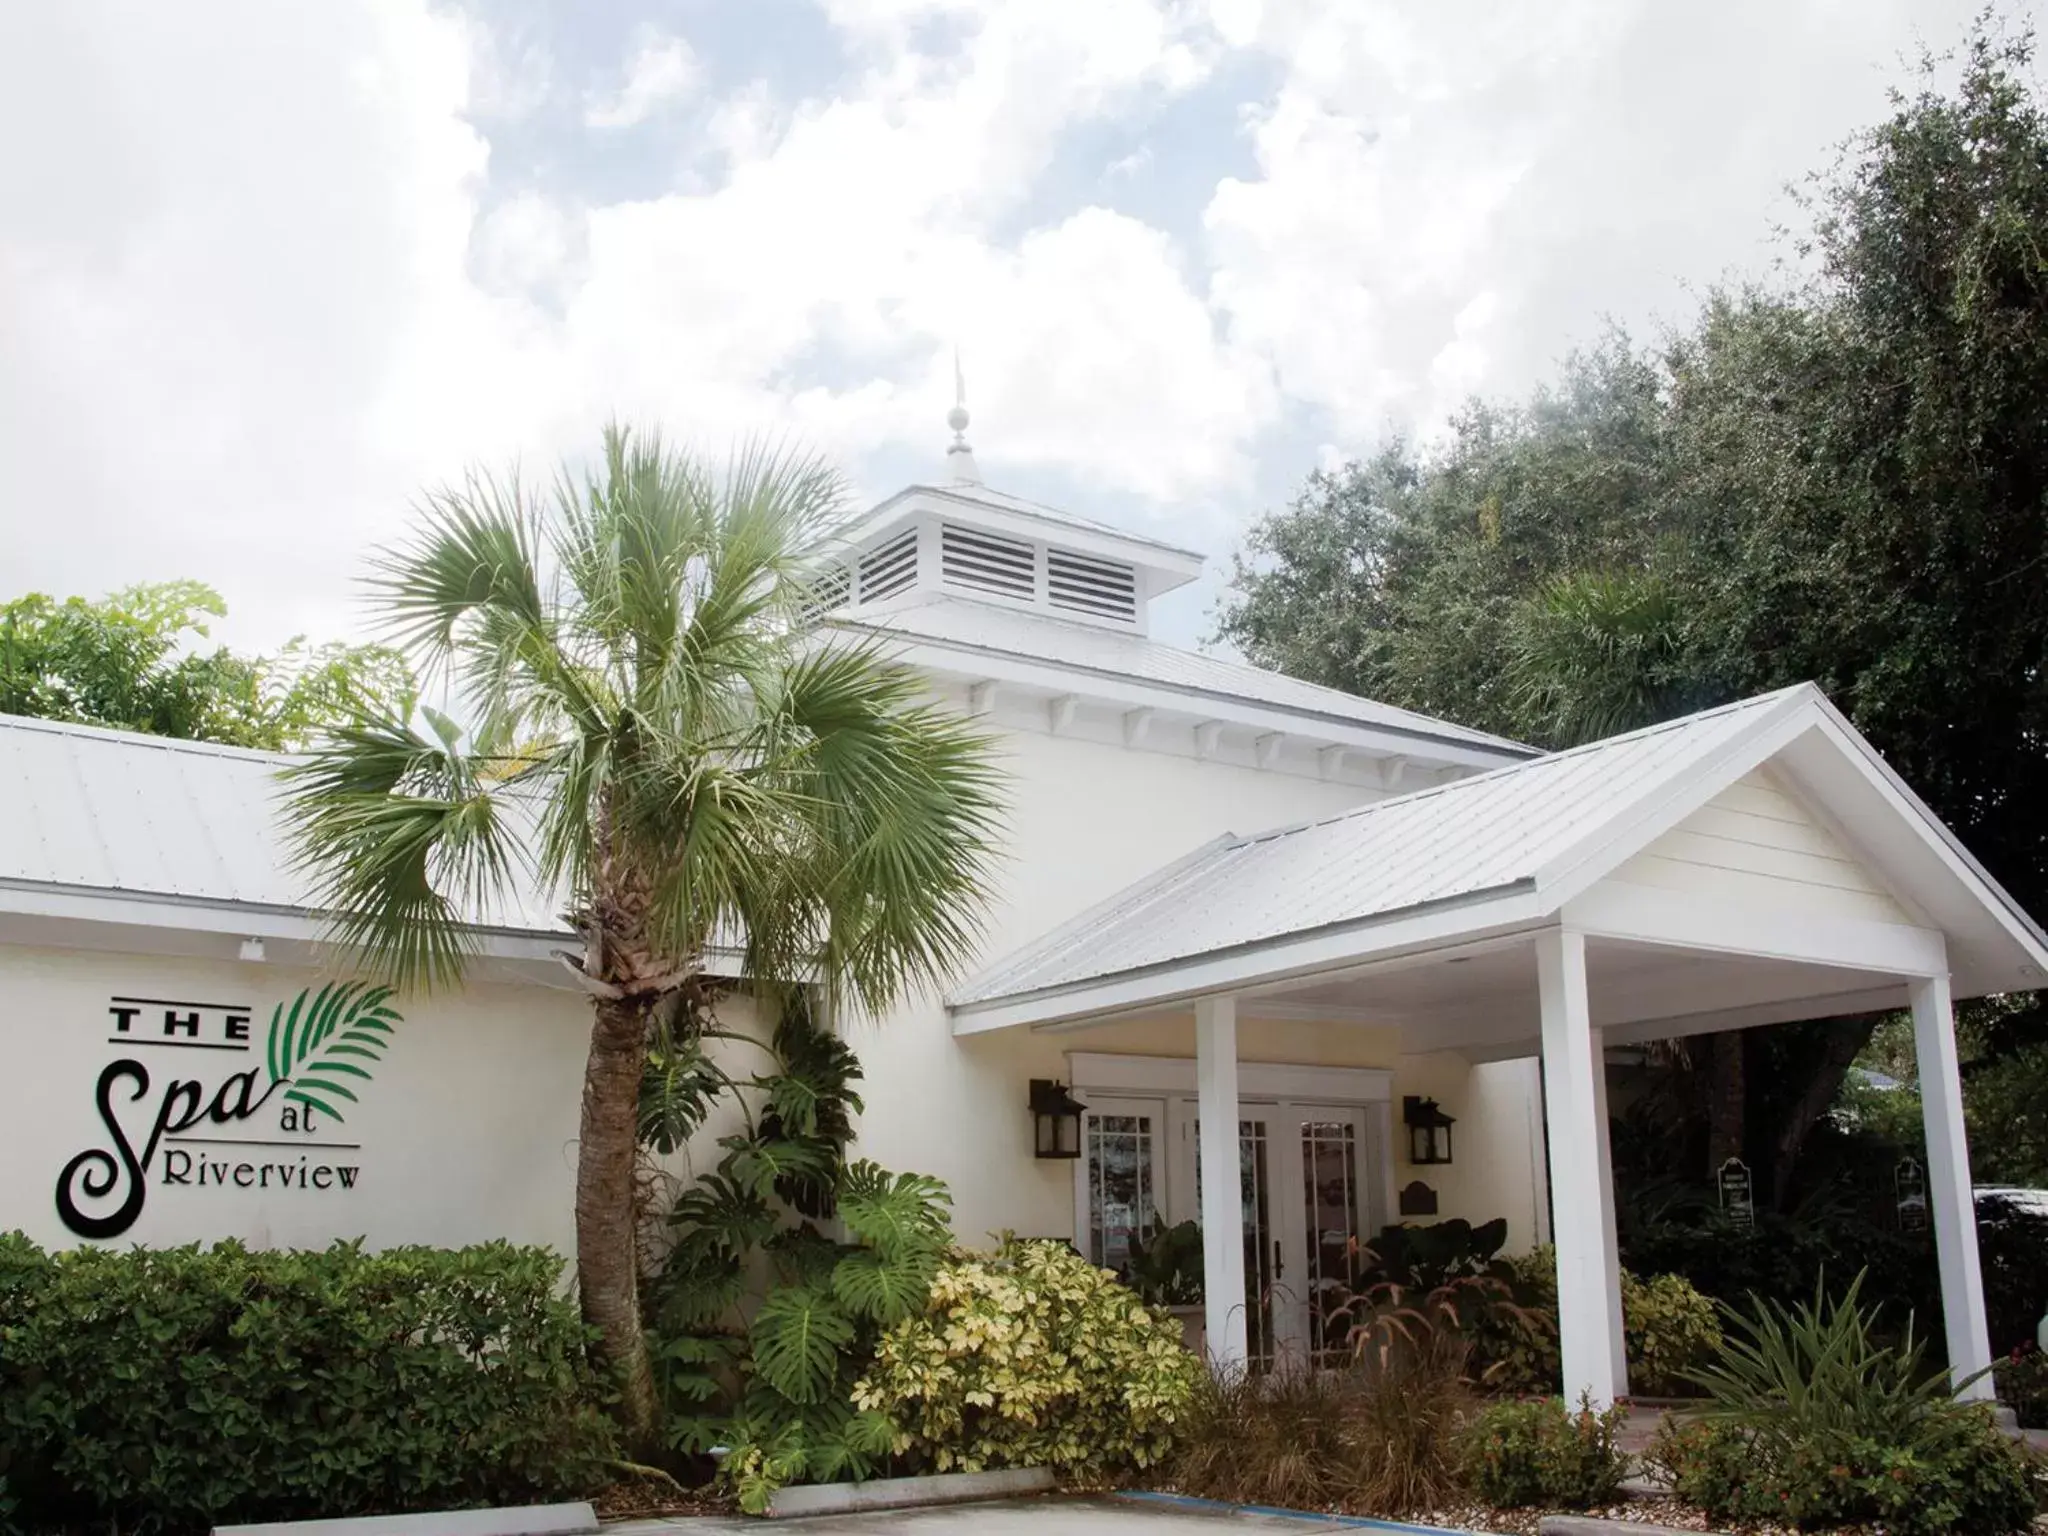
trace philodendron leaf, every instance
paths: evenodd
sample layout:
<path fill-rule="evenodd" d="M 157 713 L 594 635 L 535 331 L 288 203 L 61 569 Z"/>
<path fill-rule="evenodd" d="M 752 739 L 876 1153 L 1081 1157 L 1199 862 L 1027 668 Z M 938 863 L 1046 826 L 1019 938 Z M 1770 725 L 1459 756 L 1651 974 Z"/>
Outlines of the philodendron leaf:
<path fill-rule="evenodd" d="M 834 1267 L 831 1278 L 834 1293 L 849 1311 L 889 1326 L 925 1310 L 939 1265 L 938 1250 L 914 1250 L 894 1260 L 875 1250 L 860 1250 L 847 1255 Z"/>
<path fill-rule="evenodd" d="M 784 1397 L 798 1404 L 822 1401 L 836 1377 L 839 1352 L 855 1338 L 855 1326 L 831 1294 L 809 1287 L 793 1287 L 771 1292 L 757 1311 L 750 1332 L 756 1368 L 762 1380 Z"/>
<path fill-rule="evenodd" d="M 281 1003 L 274 1008 L 266 1045 L 266 1064 L 272 1083 L 289 1082 L 284 1097 L 342 1122 L 346 1118 L 338 1102 L 357 1102 L 356 1086 L 369 1081 L 403 1016 L 391 1005 L 392 989 L 363 982 L 331 983 L 301 991 L 288 1005 Z"/>
<path fill-rule="evenodd" d="M 864 1159 L 846 1168 L 840 1193 L 840 1215 L 849 1231 L 893 1260 L 942 1247 L 950 1238 L 948 1215 L 950 1196 L 943 1182 L 918 1173 L 891 1174 Z"/>

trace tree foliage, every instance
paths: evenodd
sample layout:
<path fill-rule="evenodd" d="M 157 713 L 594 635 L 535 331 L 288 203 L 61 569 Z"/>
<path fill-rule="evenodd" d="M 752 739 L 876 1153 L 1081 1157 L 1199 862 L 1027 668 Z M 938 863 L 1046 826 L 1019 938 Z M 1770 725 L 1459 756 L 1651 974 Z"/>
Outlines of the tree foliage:
<path fill-rule="evenodd" d="M 1558 379 L 1521 403 L 1474 402 L 1436 448 L 1398 442 L 1338 472 L 1313 474 L 1292 506 L 1255 526 L 1220 613 L 1219 636 L 1279 670 L 1547 746 L 1566 746 L 1806 679 L 1819 685 L 2027 908 L 2048 912 L 2048 415 L 2048 120 L 2033 72 L 2033 37 L 1985 20 L 1953 58 L 1924 60 L 1918 79 L 1804 191 L 1807 225 L 1788 278 L 1712 292 L 1693 321 L 1648 350 L 1618 332 L 1567 360 Z M 1776 1029 L 1750 1039 L 1752 1149 L 1788 1174 L 1857 1042 Z M 2043 1012 L 2027 1008 L 2005 1017 L 1999 1057 L 2048 1040 Z M 1788 1142 L 1753 1130 L 1798 1120 Z"/>
<path fill-rule="evenodd" d="M 206 648 L 210 620 L 225 616 L 226 605 L 216 591 L 194 580 L 131 586 L 98 601 L 31 593 L 0 606 L 0 712 L 271 750 L 301 746 L 312 732 L 365 706 L 408 707 L 414 684 L 402 656 L 387 647 L 333 642 L 316 645 L 299 636 L 274 655 L 246 656 L 222 647 Z"/>
<path fill-rule="evenodd" d="M 833 997 L 879 1012 L 905 988 L 944 979 L 969 952 L 982 909 L 1000 806 L 1000 779 L 984 737 L 875 646 L 816 627 L 814 589 L 836 553 L 846 502 L 840 477 L 816 459 L 748 446 L 721 467 L 616 426 L 587 471 L 564 469 L 550 489 L 481 474 L 425 498 L 413 536 L 379 558 L 369 588 L 394 643 L 461 702 L 464 724 L 436 712 L 367 711 L 323 736 L 291 776 L 288 809 L 300 857 L 344 942 L 402 986 L 452 981 L 480 940 L 477 920 L 538 890 L 561 903 L 583 942 L 565 962 L 593 1002 L 576 1166 L 577 1274 L 585 1311 L 619 1380 L 622 1417 L 634 1450 L 652 1448 L 658 1432 L 654 1375 L 642 1334 L 635 1192 L 650 1047 L 663 1020 L 672 1045 L 705 1026 L 717 988 L 703 964 L 716 935 L 743 935 L 747 974 L 763 989 L 785 989 L 811 976 Z M 730 1170 L 738 1196 L 762 1196 L 810 1155 L 797 1136 L 755 1148 Z"/>

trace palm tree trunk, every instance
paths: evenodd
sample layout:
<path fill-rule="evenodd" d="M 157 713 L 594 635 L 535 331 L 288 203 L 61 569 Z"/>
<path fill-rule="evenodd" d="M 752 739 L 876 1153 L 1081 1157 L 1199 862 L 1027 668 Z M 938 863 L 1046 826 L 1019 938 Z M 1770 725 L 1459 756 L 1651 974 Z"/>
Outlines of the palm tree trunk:
<path fill-rule="evenodd" d="M 583 1092 L 575 1206 L 578 1282 L 584 1320 L 600 1332 L 595 1353 L 610 1370 L 620 1395 L 619 1416 L 630 1456 L 645 1460 L 657 1447 L 659 1419 L 653 1376 L 639 1307 L 634 1192 L 637 1145 L 637 1108 L 648 1038 L 651 1006 L 643 999 L 629 997 L 618 1001 L 597 999 Z"/>

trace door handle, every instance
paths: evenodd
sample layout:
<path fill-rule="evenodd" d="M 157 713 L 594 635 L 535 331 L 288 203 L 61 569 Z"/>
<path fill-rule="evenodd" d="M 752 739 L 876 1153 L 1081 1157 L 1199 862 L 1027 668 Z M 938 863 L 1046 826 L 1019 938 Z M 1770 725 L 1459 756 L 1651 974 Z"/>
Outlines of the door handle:
<path fill-rule="evenodd" d="M 1272 1274 L 1276 1280 L 1284 1273 L 1284 1266 L 1282 1260 L 1282 1244 L 1276 1237 L 1273 1241 L 1273 1257 Z"/>

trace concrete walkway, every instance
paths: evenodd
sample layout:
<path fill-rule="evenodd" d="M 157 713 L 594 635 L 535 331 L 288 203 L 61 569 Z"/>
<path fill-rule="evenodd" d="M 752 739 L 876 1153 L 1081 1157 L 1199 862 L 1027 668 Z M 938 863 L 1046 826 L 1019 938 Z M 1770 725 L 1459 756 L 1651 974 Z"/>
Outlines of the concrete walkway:
<path fill-rule="evenodd" d="M 1371 1533 L 1433 1533 L 1439 1529 L 1381 1521 L 1235 1512 L 1142 1499 L 1050 1495 L 1040 1498 L 766 1522 L 736 1518 L 632 1521 L 606 1527 L 607 1536 L 760 1536 L 779 1529 L 800 1536 L 1015 1536 L 1194 1536 L 1236 1536 L 1240 1533 L 1287 1532 L 1299 1536 L 1315 1531 Z"/>

